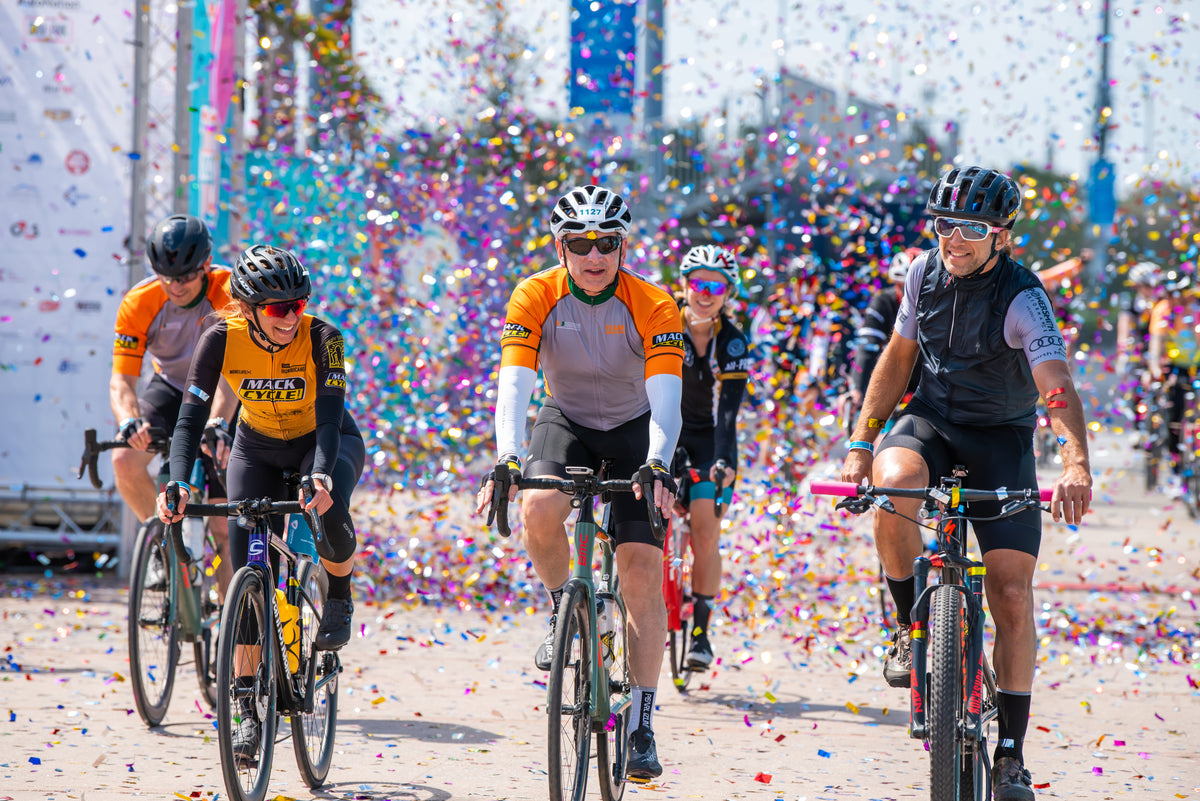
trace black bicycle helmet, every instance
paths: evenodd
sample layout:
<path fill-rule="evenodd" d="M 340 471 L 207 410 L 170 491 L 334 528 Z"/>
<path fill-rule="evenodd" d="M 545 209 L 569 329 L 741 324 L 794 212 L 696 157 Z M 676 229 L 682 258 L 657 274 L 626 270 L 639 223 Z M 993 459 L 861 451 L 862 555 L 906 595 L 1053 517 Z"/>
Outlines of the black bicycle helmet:
<path fill-rule="evenodd" d="M 974 166 L 961 169 L 955 168 L 940 178 L 935 184 L 929 196 L 926 209 L 929 214 L 935 216 L 953 216 L 1011 228 L 1016 219 L 1021 203 L 1020 189 L 1012 178 L 997 171 Z"/>
<path fill-rule="evenodd" d="M 183 214 L 176 214 L 167 217 L 156 224 L 147 242 L 147 254 L 153 270 L 159 275 L 169 278 L 180 277 L 204 265 L 212 254 L 212 236 L 206 224 L 194 216 Z"/>
<path fill-rule="evenodd" d="M 632 225 L 632 217 L 627 205 L 621 196 L 605 188 L 592 185 L 586 185 L 572 190 L 558 200 L 551 214 L 551 230 L 554 237 L 559 240 L 567 233 L 594 232 L 598 234 L 617 234 L 623 237 L 628 234 Z"/>
<path fill-rule="evenodd" d="M 307 297 L 311 292 L 311 284 L 308 271 L 291 251 L 259 244 L 248 248 L 240 254 L 233 267 L 230 288 L 234 298 L 254 305 L 295 300 Z"/>

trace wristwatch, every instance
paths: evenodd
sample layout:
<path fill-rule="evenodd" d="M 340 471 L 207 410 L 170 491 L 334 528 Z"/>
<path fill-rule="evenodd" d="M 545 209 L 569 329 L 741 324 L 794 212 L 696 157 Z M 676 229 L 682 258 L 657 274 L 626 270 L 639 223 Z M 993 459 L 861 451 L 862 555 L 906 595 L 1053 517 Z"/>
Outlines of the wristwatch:
<path fill-rule="evenodd" d="M 327 492 L 331 492 L 333 488 L 333 482 L 332 477 L 327 474 L 321 473 L 312 473 L 310 477 L 315 481 L 319 481 L 323 485 Z"/>

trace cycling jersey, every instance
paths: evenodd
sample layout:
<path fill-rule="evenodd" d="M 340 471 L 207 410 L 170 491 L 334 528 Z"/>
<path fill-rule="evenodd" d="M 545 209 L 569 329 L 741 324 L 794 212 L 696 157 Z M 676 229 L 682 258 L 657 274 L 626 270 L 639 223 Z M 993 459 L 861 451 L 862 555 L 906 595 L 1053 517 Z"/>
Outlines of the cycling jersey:
<path fill-rule="evenodd" d="M 1162 359 L 1171 366 L 1188 368 L 1196 365 L 1200 358 L 1200 300 L 1188 297 L 1182 298 L 1168 298 L 1161 299 L 1152 307 L 1150 321 L 1150 335 L 1163 336 Z"/>
<path fill-rule="evenodd" d="M 568 420 L 604 432 L 650 411 L 645 381 L 655 375 L 680 376 L 683 347 L 682 325 L 675 302 L 662 288 L 622 267 L 612 287 L 593 297 L 569 286 L 567 269 L 561 265 L 543 271 L 520 282 L 512 294 L 501 339 L 501 367 L 518 366 L 544 370 L 547 390 Z"/>
<path fill-rule="evenodd" d="M 343 338 L 339 330 L 325 321 L 306 314 L 300 318 L 299 329 L 291 343 L 278 352 L 269 352 L 254 342 L 247 321 L 239 316 L 223 320 L 206 331 L 197 347 L 187 385 L 187 393 L 193 397 L 184 402 L 209 401 L 222 375 L 241 401 L 239 424 L 276 439 L 291 440 L 312 432 L 316 427 L 316 398 L 333 395 L 340 401 L 344 399 L 346 384 Z"/>
<path fill-rule="evenodd" d="M 950 423 L 987 426 L 1008 425 L 1032 426 L 1036 420 L 1037 389 L 1031 368 L 1047 360 L 1066 360 L 1065 346 L 1045 291 L 1035 275 L 1005 254 L 999 254 L 996 267 L 981 275 L 963 279 L 953 277 L 944 266 L 937 250 L 918 255 L 910 269 L 895 329 L 898 335 L 918 341 L 923 361 L 921 376 L 914 397 L 943 414 Z"/>
<path fill-rule="evenodd" d="M 150 353 L 155 372 L 172 387 L 182 392 L 195 347 L 203 331 L 213 323 L 212 313 L 230 304 L 229 283 L 230 271 L 215 267 L 205 276 L 206 286 L 192 306 L 183 308 L 170 301 L 158 276 L 153 276 L 145 279 L 130 289 L 121 302 L 116 320 L 113 360 L 113 372 L 123 375 L 140 376 L 144 354 Z"/>
<path fill-rule="evenodd" d="M 736 418 L 744 395 L 752 359 L 749 353 L 749 342 L 743 331 L 723 313 L 713 323 L 713 332 L 704 355 L 697 352 L 681 314 L 684 344 L 682 377 L 683 383 L 681 411 L 684 432 L 706 432 L 715 442 L 715 458 L 724 460 L 731 466 L 736 466 Z"/>

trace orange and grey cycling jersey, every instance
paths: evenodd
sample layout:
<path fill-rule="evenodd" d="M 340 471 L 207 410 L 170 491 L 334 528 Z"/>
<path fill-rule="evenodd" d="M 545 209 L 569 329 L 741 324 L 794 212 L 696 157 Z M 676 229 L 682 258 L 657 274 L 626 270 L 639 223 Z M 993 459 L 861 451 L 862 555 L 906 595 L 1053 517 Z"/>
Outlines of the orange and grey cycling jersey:
<path fill-rule="evenodd" d="M 229 283 L 230 271 L 215 267 L 205 278 L 207 285 L 196 301 L 187 308 L 180 307 L 169 300 L 159 278 L 152 276 L 136 284 L 124 297 L 119 307 L 115 329 L 113 372 L 123 375 L 140 376 L 144 354 L 150 353 L 155 372 L 173 388 L 183 391 L 194 350 L 201 335 L 213 322 L 212 312 L 230 305 Z"/>
<path fill-rule="evenodd" d="M 317 397 L 335 396 L 343 403 L 346 389 L 343 336 L 335 326 L 307 314 L 302 316 L 294 340 L 283 349 L 272 353 L 254 343 L 245 318 L 233 317 L 219 322 L 202 335 L 188 378 L 185 403 L 208 403 L 222 375 L 241 401 L 239 423 L 262 435 L 281 440 L 292 440 L 313 432 L 317 426 Z"/>
<path fill-rule="evenodd" d="M 681 376 L 683 339 L 680 315 L 670 295 L 662 288 L 622 267 L 612 287 L 593 297 L 571 288 L 566 268 L 560 265 L 543 271 L 520 282 L 511 297 L 501 338 L 501 367 L 518 366 L 544 370 L 547 391 L 570 422 L 606 432 L 647 412 L 651 408 L 645 381 L 655 375 Z"/>

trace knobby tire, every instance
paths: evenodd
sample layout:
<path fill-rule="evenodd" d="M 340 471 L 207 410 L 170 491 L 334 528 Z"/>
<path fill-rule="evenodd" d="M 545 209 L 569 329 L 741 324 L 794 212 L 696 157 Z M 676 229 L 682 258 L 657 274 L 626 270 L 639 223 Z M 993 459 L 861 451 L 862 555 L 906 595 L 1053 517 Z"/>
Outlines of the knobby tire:
<path fill-rule="evenodd" d="M 930 801 L 956 801 L 964 767 L 963 746 L 958 727 L 964 700 L 964 612 L 960 593 L 952 587 L 935 587 L 930 603 L 929 668 L 927 707 L 928 742 L 930 761 Z"/>

